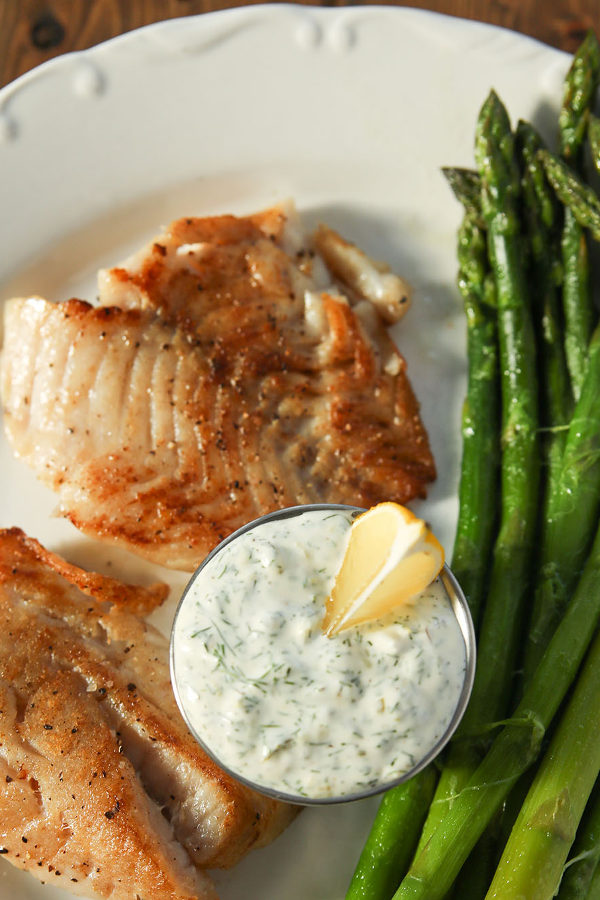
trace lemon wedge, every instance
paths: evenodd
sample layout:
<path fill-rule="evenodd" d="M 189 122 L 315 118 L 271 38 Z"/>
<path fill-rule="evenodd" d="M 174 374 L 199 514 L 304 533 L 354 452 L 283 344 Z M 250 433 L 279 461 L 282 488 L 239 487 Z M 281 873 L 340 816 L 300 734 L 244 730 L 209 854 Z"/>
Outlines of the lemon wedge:
<path fill-rule="evenodd" d="M 378 619 L 402 606 L 424 590 L 438 575 L 444 564 L 443 548 L 424 522 L 403 506 L 392 502 L 383 502 L 360 514 L 352 524 L 347 548 L 330 596 L 326 602 L 322 630 L 329 637 L 350 627 Z"/>

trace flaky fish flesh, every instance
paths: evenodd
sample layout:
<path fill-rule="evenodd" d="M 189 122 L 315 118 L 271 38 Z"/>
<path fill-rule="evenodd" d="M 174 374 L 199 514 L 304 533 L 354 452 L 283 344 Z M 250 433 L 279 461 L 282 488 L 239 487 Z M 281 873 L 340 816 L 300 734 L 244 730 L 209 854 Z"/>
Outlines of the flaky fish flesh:
<path fill-rule="evenodd" d="M 367 507 L 387 498 L 403 503 L 423 494 L 436 469 L 404 362 L 386 328 L 404 314 L 410 296 L 405 282 L 324 225 L 305 237 L 292 210 L 277 207 L 251 217 L 180 218 L 123 266 L 100 272 L 99 307 L 74 299 L 54 304 L 37 297 L 10 300 L 5 307 L 5 336 L 1 380 L 6 432 L 13 448 L 59 495 L 60 512 L 87 534 L 121 544 L 157 563 L 192 571 L 219 540 L 253 518 L 277 508 L 309 502 L 338 502 Z"/>
<path fill-rule="evenodd" d="M 167 643 L 163 636 L 131 611 L 147 612 L 164 597 L 164 587 L 138 588 L 71 566 L 17 529 L 0 530 L 0 853 L 16 866 L 45 881 L 86 897 L 116 900 L 208 900 L 217 896 L 205 867 L 229 867 L 251 848 L 267 844 L 293 818 L 292 808 L 260 796 L 234 781 L 207 758 L 185 727 L 174 700 L 169 679 Z"/>

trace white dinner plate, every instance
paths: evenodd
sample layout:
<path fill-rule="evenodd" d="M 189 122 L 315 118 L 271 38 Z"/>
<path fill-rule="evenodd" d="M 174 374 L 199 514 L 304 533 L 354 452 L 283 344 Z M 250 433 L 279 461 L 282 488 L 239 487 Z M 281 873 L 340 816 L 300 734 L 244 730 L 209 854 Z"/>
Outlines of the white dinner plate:
<path fill-rule="evenodd" d="M 464 324 L 455 284 L 455 231 L 461 214 L 439 170 L 443 164 L 472 165 L 472 143 L 477 112 L 492 85 L 504 100 L 512 118 L 529 117 L 551 141 L 568 57 L 527 38 L 500 29 L 405 8 L 375 7 L 319 9 L 282 5 L 248 7 L 160 23 L 123 36 L 85 52 L 63 56 L 32 71 L 0 92 L 0 299 L 34 292 L 58 301 L 74 295 L 94 300 L 96 269 L 116 263 L 175 217 L 223 212 L 246 213 L 292 196 L 309 224 L 322 219 L 409 279 L 415 288 L 413 309 L 395 331 L 429 431 L 440 475 L 427 500 L 416 507 L 430 520 L 450 555 L 453 540 L 460 447 L 460 410 L 464 389 Z M 341 900 L 378 802 L 372 800 L 305 811 L 273 846 L 253 854 L 233 871 L 215 875 L 222 900 Z M 56 500 L 12 454 L 2 437 L 0 446 L 1 526 L 19 526 L 71 560 L 131 580 L 162 576 L 173 586 L 172 597 L 158 622 L 166 629 L 185 576 L 151 567 L 128 554 L 83 538 L 68 522 L 52 516 Z M 51 885 L 44 887 L 0 859 L 0 896 L 31 900 L 65 900 L 70 895 Z"/>

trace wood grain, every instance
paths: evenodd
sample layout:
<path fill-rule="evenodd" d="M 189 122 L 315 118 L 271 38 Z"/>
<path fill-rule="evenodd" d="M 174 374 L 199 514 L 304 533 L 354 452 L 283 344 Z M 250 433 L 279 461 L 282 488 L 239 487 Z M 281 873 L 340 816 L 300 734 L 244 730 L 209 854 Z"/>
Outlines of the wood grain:
<path fill-rule="evenodd" d="M 87 48 L 116 35 L 153 22 L 180 16 L 185 16 L 244 5 L 226 0 L 0 0 L 0 87 L 33 67 L 61 53 Z M 587 29 L 600 24 L 600 0 L 427 0 L 414 0 L 410 4 L 388 3 L 383 5 L 406 5 L 482 21 L 514 29 L 556 47 L 572 52 Z M 309 0 L 303 5 L 341 6 L 354 5 L 353 0 L 325 0 L 321 2 Z"/>

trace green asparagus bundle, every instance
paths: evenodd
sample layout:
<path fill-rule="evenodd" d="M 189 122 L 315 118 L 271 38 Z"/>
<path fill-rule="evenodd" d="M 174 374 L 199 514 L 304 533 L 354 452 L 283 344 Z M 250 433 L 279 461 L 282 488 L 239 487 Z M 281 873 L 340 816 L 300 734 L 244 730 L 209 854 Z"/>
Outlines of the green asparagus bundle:
<path fill-rule="evenodd" d="M 590 542 L 584 539 L 585 530 L 573 525 L 571 513 L 577 510 L 577 499 L 565 503 L 564 491 L 571 469 L 563 465 L 563 454 L 572 407 L 572 395 L 562 335 L 559 298 L 560 268 L 556 263 L 559 252 L 559 211 L 551 186 L 547 183 L 543 166 L 538 156 L 543 140 L 530 123 L 519 121 L 516 131 L 516 149 L 521 172 L 523 234 L 522 243 L 528 262 L 528 276 L 537 342 L 537 362 L 540 375 L 540 416 L 542 424 L 543 481 L 541 526 L 543 530 L 541 553 L 552 562 L 536 573 L 534 603 L 529 629 L 536 634 L 535 654 L 531 652 L 530 672 L 534 669 L 557 623 L 558 611 L 553 619 L 547 612 L 545 593 L 556 579 L 555 552 L 559 546 L 558 566 L 575 580 L 580 569 L 571 566 L 570 542 L 561 543 L 561 538 L 567 531 L 569 539 L 576 534 L 583 559 Z M 490 882 L 499 850 L 505 842 L 505 830 L 514 819 L 525 794 L 515 790 L 516 798 L 510 802 L 499 820 L 488 828 L 458 877 L 455 888 L 459 897 L 483 898 Z M 574 440 L 569 463 L 575 466 L 576 444 L 581 450 L 583 442 Z M 585 501 L 593 508 L 592 495 L 582 483 Z M 564 608 L 566 600 L 559 601 L 552 595 L 554 611 Z M 588 530 L 590 541 L 593 536 L 594 519 Z M 515 813 L 510 811 L 516 802 Z"/>
<path fill-rule="evenodd" d="M 500 218 L 506 212 L 507 204 L 507 195 L 502 193 L 497 181 L 498 175 L 504 178 L 506 171 L 501 164 L 497 166 L 497 170 L 493 172 L 494 162 L 499 159 L 502 163 L 501 154 L 497 153 L 495 158 L 489 151 L 489 144 L 479 143 L 479 159 L 488 166 L 488 179 L 491 173 L 492 185 L 488 195 L 491 199 L 492 214 L 496 213 Z M 462 771 L 459 761 L 457 766 L 456 760 L 451 760 L 450 767 L 446 766 L 439 783 L 436 798 L 439 799 L 444 793 L 451 798 L 461 786 L 461 781 L 465 780 L 468 774 L 469 766 L 464 764 L 465 754 L 464 744 L 461 753 L 463 760 Z M 566 415 L 567 409 L 567 393 L 565 383 L 564 374 L 560 373 L 561 380 L 559 384 L 562 393 L 561 397 L 552 396 L 557 402 L 552 415 L 557 419 L 560 426 L 560 419 Z M 584 529 L 580 530 L 576 521 L 574 531 L 572 515 L 568 528 L 565 528 L 564 533 L 568 533 L 570 538 L 575 536 L 578 540 L 577 548 L 580 552 L 580 557 L 586 553 L 587 543 L 581 536 L 586 534 Z M 558 522 L 565 521 L 561 518 L 567 511 L 569 499 L 564 494 L 560 503 L 561 492 L 554 490 L 553 484 L 549 484 L 549 497 L 558 496 L 560 502 L 554 501 L 554 506 L 560 514 L 557 518 Z M 499 273 L 501 277 L 505 277 L 507 269 L 509 271 L 514 258 L 505 252 L 503 245 L 497 258 L 500 262 Z M 546 624 L 545 630 L 541 629 L 542 633 L 537 636 L 537 646 L 542 650 L 548 638 L 552 632 L 552 628 L 556 621 L 556 616 L 550 616 L 550 624 Z M 498 131 L 496 146 L 507 148 L 508 141 L 504 124 Z M 567 491 L 568 476 L 573 474 L 573 458 L 570 459 L 571 466 L 560 469 L 564 473 L 563 482 Z M 426 826 L 420 846 L 422 848 L 431 837 L 431 832 Z M 570 547 L 566 547 L 561 557 L 566 560 L 567 566 L 570 561 L 569 556 Z M 438 805 L 437 813 L 434 809 L 434 816 L 429 818 L 435 822 L 440 820 L 440 810 Z M 560 532 L 560 528 L 552 527 L 551 533 L 555 538 Z M 551 508 L 547 518 L 554 527 L 553 512 Z M 597 430 L 597 423 L 590 423 L 590 434 Z M 581 494 L 588 499 L 589 495 L 582 483 Z M 573 502 L 570 512 L 574 510 L 575 518 L 577 513 L 577 503 Z M 591 509 L 597 511 L 597 507 L 595 497 L 592 501 Z M 577 576 L 578 568 L 574 565 L 572 578 Z M 581 450 L 586 445 L 581 440 L 577 447 Z M 530 157 L 531 162 L 535 162 L 535 154 L 531 152 Z M 589 520 L 590 525 L 594 527 L 593 513 Z M 559 471 L 558 463 L 554 464 L 555 473 Z M 491 250 L 492 261 L 494 261 L 493 244 Z M 469 711 L 467 711 L 466 724 L 469 723 Z M 556 455 L 556 459 L 560 460 L 560 449 Z M 554 334 L 550 333 L 549 338 L 555 338 L 555 328 Z M 539 186 L 539 173 L 536 182 Z M 479 135 L 481 139 L 482 129 L 480 129 Z M 556 320 L 556 313 L 554 313 L 554 323 Z M 517 365 L 516 369 L 520 370 L 521 366 Z M 552 546 L 550 540 L 547 545 Z M 487 130 L 488 126 L 482 126 Z M 581 459 L 579 463 L 581 469 Z M 481 174 L 486 175 L 485 171 Z"/>
<path fill-rule="evenodd" d="M 501 813 L 513 807 L 516 821 L 489 896 L 553 897 L 600 763 L 593 730 L 586 730 L 585 702 L 600 706 L 595 690 L 600 684 L 600 637 L 589 656 L 564 720 L 556 721 L 600 622 L 600 326 L 588 341 L 596 313 L 588 306 L 589 294 L 578 292 L 576 310 L 570 284 L 563 289 L 563 311 L 558 305 L 560 258 L 581 284 L 581 246 L 588 230 L 600 237 L 600 200 L 581 177 L 581 151 L 587 136 L 600 170 L 600 122 L 590 114 L 600 72 L 600 49 L 594 35 L 588 34 L 567 76 L 560 118 L 560 159 L 545 151 L 535 130 L 522 122 L 513 136 L 505 109 L 492 91 L 478 121 L 476 152 L 478 171 L 445 168 L 444 173 L 465 210 L 458 246 L 462 284 L 477 284 L 479 307 L 489 317 L 489 275 L 481 248 L 484 236 L 494 277 L 502 394 L 502 482 L 502 510 L 479 638 L 479 669 L 471 705 L 447 757 L 414 859 L 392 900 L 448 898 L 449 893 L 472 900 L 483 896 L 490 883 L 479 844 L 476 860 L 470 856 L 483 835 L 492 851 L 498 831 L 486 831 Z M 600 803 L 589 803 L 566 869 L 560 896 L 600 898 L 600 874 L 596 856 Z M 497 493 L 495 477 L 482 492 L 470 478 L 468 469 L 479 464 L 464 446 L 460 510 L 476 509 L 477 493 Z M 524 654 L 520 631 L 530 625 L 523 695 L 512 716 L 503 722 L 514 686 L 514 669 Z M 459 525 L 455 555 L 468 579 L 471 570 L 486 583 L 477 546 L 466 541 L 459 553 Z M 530 624 L 527 620 L 527 579 L 538 547 L 542 547 L 536 568 L 536 600 Z M 540 458 L 543 450 L 542 487 L 544 502 L 541 536 L 536 534 Z M 348 897 L 390 900 L 391 878 L 383 891 L 348 893 Z M 555 731 L 551 746 L 528 791 L 549 728 Z M 564 244 L 570 215 L 580 232 L 577 246 Z M 561 213 L 565 220 L 560 250 L 557 239 Z M 569 762 L 580 743 L 584 748 L 576 765 Z M 382 817 L 379 842 L 390 841 Z M 468 343 L 471 363 L 482 347 Z M 568 342 L 579 344 L 576 365 Z M 564 207 L 557 212 L 549 184 Z M 405 852 L 394 878 L 407 868 Z M 414 847 L 415 828 L 407 834 L 407 845 Z M 402 831 L 394 832 L 395 845 L 402 846 Z M 418 807 L 418 830 L 424 814 L 422 802 Z M 540 422 L 545 440 L 538 441 Z"/>

